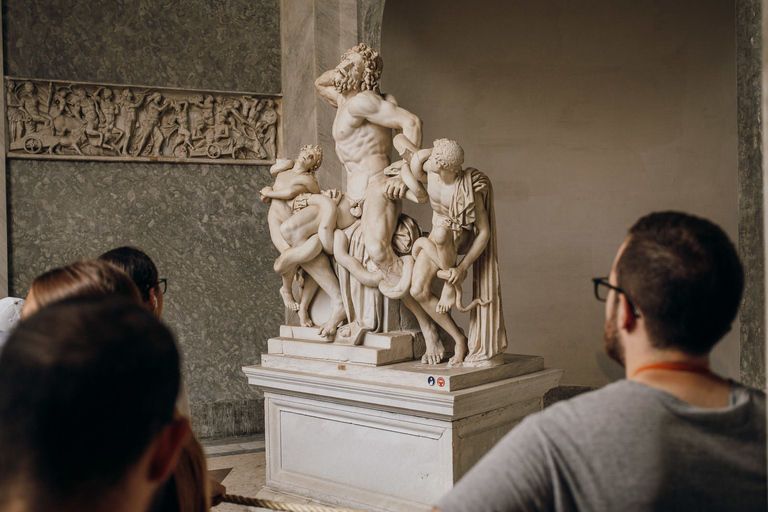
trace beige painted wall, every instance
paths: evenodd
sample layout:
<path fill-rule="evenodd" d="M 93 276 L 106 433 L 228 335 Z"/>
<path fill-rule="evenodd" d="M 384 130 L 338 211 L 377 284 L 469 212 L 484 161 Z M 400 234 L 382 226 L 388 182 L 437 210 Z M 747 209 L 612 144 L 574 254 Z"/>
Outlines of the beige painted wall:
<path fill-rule="evenodd" d="M 488 1 L 442 0 L 387 0 L 382 31 L 382 53 L 385 61 L 383 91 L 393 93 L 401 104 L 424 119 L 425 145 L 438 137 L 454 138 L 465 148 L 466 164 L 484 170 L 494 183 L 504 305 L 511 352 L 545 355 L 547 366 L 566 369 L 562 383 L 599 386 L 622 375 L 620 368 L 602 354 L 603 307 L 593 299 L 590 277 L 606 275 L 629 226 L 640 216 L 653 210 L 678 209 L 708 217 L 721 224 L 735 241 L 737 221 L 737 157 L 734 5 L 729 1 L 693 0 L 643 2 L 623 0 L 584 0 L 577 2 L 545 0 Z M 739 357 L 737 325 L 712 356 L 714 369 L 738 379 Z M 429 225 L 428 207 L 409 209 L 424 224 Z"/>

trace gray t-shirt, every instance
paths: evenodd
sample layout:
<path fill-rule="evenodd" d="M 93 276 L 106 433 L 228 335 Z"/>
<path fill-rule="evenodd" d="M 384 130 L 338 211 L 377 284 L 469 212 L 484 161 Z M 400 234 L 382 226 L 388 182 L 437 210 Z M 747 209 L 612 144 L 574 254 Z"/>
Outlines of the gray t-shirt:
<path fill-rule="evenodd" d="M 721 409 L 706 409 L 693 406 L 663 391 L 635 382 L 623 380 L 600 389 L 557 404 L 540 413 L 528 417 L 501 440 L 436 506 L 444 512 L 489 512 L 541 510 L 568 511 L 766 511 L 768 491 L 766 481 L 766 398 L 764 393 L 732 382 L 729 406 Z"/>

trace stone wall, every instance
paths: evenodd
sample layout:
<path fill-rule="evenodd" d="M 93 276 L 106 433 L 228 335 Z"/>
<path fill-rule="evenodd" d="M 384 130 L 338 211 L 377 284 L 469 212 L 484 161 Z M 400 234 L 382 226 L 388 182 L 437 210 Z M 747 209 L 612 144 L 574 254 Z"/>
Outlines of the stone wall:
<path fill-rule="evenodd" d="M 263 402 L 248 385 L 239 367 L 257 363 L 269 336 L 276 334 L 284 312 L 276 291 L 280 281 L 270 268 L 277 254 L 270 241 L 266 221 L 267 206 L 258 201 L 258 189 L 273 182 L 266 167 L 247 166 L 42 161 L 9 160 L 8 170 L 10 294 L 24 297 L 31 279 L 41 271 L 127 243 L 148 251 L 158 265 L 161 276 L 169 279 L 164 319 L 177 334 L 184 356 L 184 370 L 196 431 L 204 437 L 247 434 L 262 430 Z M 74 0 L 59 2 L 8 0 L 3 2 L 5 74 L 12 76 L 184 88 L 281 93 L 279 7 L 277 0 L 157 1 Z"/>

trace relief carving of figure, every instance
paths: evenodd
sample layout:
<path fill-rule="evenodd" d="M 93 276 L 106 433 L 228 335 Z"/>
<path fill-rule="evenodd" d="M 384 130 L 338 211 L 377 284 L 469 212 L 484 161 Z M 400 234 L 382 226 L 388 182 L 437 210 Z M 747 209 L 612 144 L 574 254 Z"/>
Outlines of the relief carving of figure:
<path fill-rule="evenodd" d="M 437 139 L 432 149 L 419 150 L 412 146 L 408 149 L 414 154 L 411 164 L 402 166 L 401 177 L 419 199 L 428 198 L 433 210 L 432 229 L 428 237 L 423 237 L 415 242 L 412 253 L 416 261 L 412 276 L 411 293 L 424 309 L 455 340 L 455 353 L 448 365 L 494 366 L 503 363 L 503 355 L 507 342 L 501 303 L 492 188 L 487 176 L 474 168 L 463 169 L 464 155 L 462 148 L 454 141 Z M 453 306 L 464 312 L 471 310 L 469 341 L 449 314 Z M 461 287 L 470 266 L 473 266 L 473 300 L 466 308 L 461 302 Z M 440 299 L 430 291 L 435 278 L 442 278 L 445 282 Z M 462 260 L 457 263 L 458 255 L 464 254 Z"/>
<path fill-rule="evenodd" d="M 42 102 L 41 98 L 38 96 L 37 89 L 32 82 L 26 81 L 23 85 L 23 89 L 19 95 L 22 107 L 26 113 L 30 122 L 27 123 L 27 134 L 38 131 L 37 123 L 41 123 L 46 127 L 51 125 L 52 121 L 51 117 L 46 113 L 40 111 L 40 107 Z"/>
<path fill-rule="evenodd" d="M 104 142 L 117 152 L 118 150 L 118 145 L 122 136 L 125 135 L 123 131 L 116 127 L 116 122 L 120 108 L 117 101 L 115 100 L 113 91 L 107 87 L 99 87 L 93 96 L 99 99 L 99 106 L 104 118 L 102 129 L 104 136 Z"/>
<path fill-rule="evenodd" d="M 263 111 L 269 100 L 239 93 L 191 94 L 187 91 L 148 89 L 134 92 L 128 87 L 62 82 L 48 82 L 8 79 L 6 87 L 6 120 L 9 137 L 8 156 L 49 155 L 96 157 L 150 157 L 154 160 L 167 158 L 208 160 L 221 158 L 256 160 L 270 157 L 259 137 L 271 140 L 274 146 L 278 116 L 275 100 L 270 100 L 268 112 Z"/>
<path fill-rule="evenodd" d="M 84 87 L 75 87 L 74 91 L 77 97 L 73 106 L 74 110 L 75 116 L 85 124 L 85 131 L 86 135 L 98 137 L 98 142 L 94 145 L 97 147 L 102 147 L 105 134 L 98 130 L 100 123 L 100 114 L 97 102 L 93 95 L 89 95 Z"/>
<path fill-rule="evenodd" d="M 276 135 L 278 115 L 274 107 L 275 105 L 273 100 L 267 99 L 260 118 L 255 127 L 255 131 L 268 155 L 270 159 L 275 158 L 276 152 Z"/>
<path fill-rule="evenodd" d="M 23 103 L 19 97 L 15 90 L 16 84 L 11 80 L 6 80 L 6 106 L 8 110 L 9 135 L 11 143 L 17 140 L 24 135 L 25 129 L 25 124 L 32 120 L 23 108 Z"/>
<path fill-rule="evenodd" d="M 136 123 L 138 117 L 137 110 L 143 103 L 146 93 L 137 93 L 134 100 L 134 96 L 130 88 L 125 88 L 122 93 L 121 99 L 119 103 L 121 114 L 123 120 L 124 136 L 122 145 L 120 151 L 122 155 L 128 155 L 130 146 Z"/>
<path fill-rule="evenodd" d="M 162 132 L 159 127 L 162 114 L 171 107 L 171 102 L 163 97 L 161 93 L 155 92 L 148 97 L 144 108 L 144 118 L 141 122 L 142 129 L 135 155 L 141 155 L 151 137 L 153 156 L 159 156 L 164 137 Z"/>

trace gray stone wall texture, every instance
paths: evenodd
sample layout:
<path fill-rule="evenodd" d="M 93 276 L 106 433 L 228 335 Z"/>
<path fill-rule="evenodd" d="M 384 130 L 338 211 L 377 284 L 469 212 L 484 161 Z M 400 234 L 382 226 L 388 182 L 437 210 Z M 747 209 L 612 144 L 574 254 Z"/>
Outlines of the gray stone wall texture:
<path fill-rule="evenodd" d="M 762 44 L 761 2 L 757 0 L 738 0 L 736 4 L 737 30 L 738 145 L 739 229 L 738 250 L 744 266 L 745 286 L 739 314 L 740 324 L 740 378 L 745 384 L 762 389 L 766 386 L 765 351 L 765 257 L 764 253 L 763 206 L 764 185 L 763 181 L 761 72 Z"/>
<path fill-rule="evenodd" d="M 44 270 L 122 245 L 134 245 L 146 251 L 157 263 L 161 276 L 169 279 L 163 319 L 177 334 L 184 357 L 184 370 L 196 431 L 203 437 L 245 435 L 263 430 L 263 401 L 247 383 L 240 366 L 257 364 L 268 338 L 277 334 L 284 310 L 277 294 L 279 279 L 270 266 L 277 254 L 270 241 L 266 219 L 267 207 L 258 200 L 259 189 L 273 182 L 266 167 L 189 164 L 158 164 L 9 160 L 8 171 L 10 288 L 13 295 L 25 296 L 30 280 Z M 40 0 L 10 0 L 3 2 L 5 74 L 24 77 L 280 94 L 279 4 L 277 0 L 167 1 L 72 0 L 52 2 Z"/>

